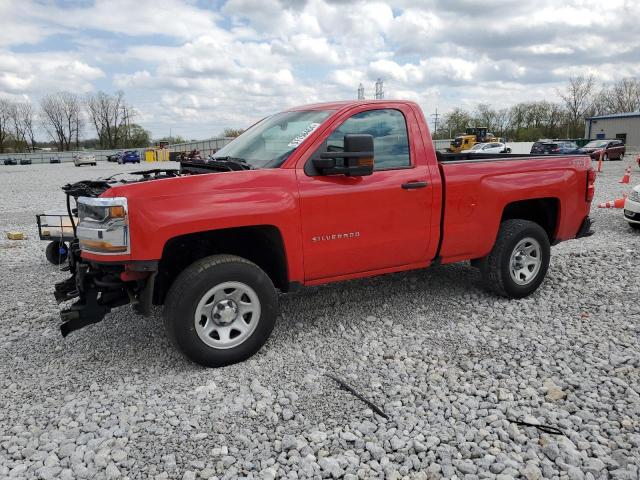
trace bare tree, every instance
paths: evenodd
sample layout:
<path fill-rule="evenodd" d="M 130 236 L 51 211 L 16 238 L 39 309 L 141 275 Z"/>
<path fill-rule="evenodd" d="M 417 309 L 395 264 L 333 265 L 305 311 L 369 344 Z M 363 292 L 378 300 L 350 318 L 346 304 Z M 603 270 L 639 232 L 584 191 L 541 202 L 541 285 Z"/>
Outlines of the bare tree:
<path fill-rule="evenodd" d="M 567 130 L 568 135 L 572 134 L 577 137 L 580 124 L 591 107 L 594 101 L 594 95 L 596 86 L 596 82 L 593 75 L 581 75 L 579 76 L 570 78 L 569 83 L 565 92 L 557 91 L 565 105 L 569 119 L 569 124 Z"/>
<path fill-rule="evenodd" d="M 458 133 L 464 132 L 466 128 L 470 126 L 471 120 L 471 116 L 468 112 L 461 108 L 456 108 L 444 115 L 442 125 L 443 125 L 442 130 L 449 130 L 449 136 L 452 137 Z"/>
<path fill-rule="evenodd" d="M 604 88 L 600 94 L 601 100 L 607 113 L 623 113 L 636 111 L 640 109 L 640 81 L 634 78 L 624 78 L 608 88 Z"/>
<path fill-rule="evenodd" d="M 0 153 L 4 153 L 6 147 L 11 134 L 11 112 L 12 104 L 9 100 L 0 98 Z"/>
<path fill-rule="evenodd" d="M 124 92 L 120 91 L 113 95 L 102 92 L 97 92 L 96 94 L 88 95 L 86 101 L 89 118 L 95 129 L 102 148 L 116 148 L 121 146 L 121 138 L 125 133 L 125 129 L 121 128 L 126 125 L 128 121 L 128 111 L 124 101 Z"/>
<path fill-rule="evenodd" d="M 496 112 L 495 125 L 496 123 L 496 132 L 499 136 L 504 138 L 507 131 L 509 127 L 509 111 L 506 107 L 497 111 Z"/>
<path fill-rule="evenodd" d="M 35 129 L 34 125 L 35 121 L 35 114 L 31 102 L 26 102 L 19 104 L 18 108 L 21 112 L 20 114 L 23 124 L 25 140 L 26 142 L 28 140 L 31 145 L 31 150 L 34 151 L 36 146 L 35 133 Z"/>
<path fill-rule="evenodd" d="M 28 149 L 28 144 L 26 138 L 25 123 L 23 119 L 23 109 L 21 103 L 12 102 L 9 107 L 11 122 L 13 127 L 14 147 L 15 151 L 22 151 L 26 146 Z"/>
<path fill-rule="evenodd" d="M 497 122 L 497 112 L 493 109 L 487 104 L 479 104 L 476 109 L 474 116 L 474 118 L 478 126 L 487 127 L 490 132 L 494 132 Z"/>
<path fill-rule="evenodd" d="M 60 151 L 66 150 L 70 150 L 71 144 L 74 140 L 77 148 L 79 146 L 79 139 L 84 125 L 83 120 L 81 104 L 79 97 L 73 93 L 64 91 L 45 96 L 41 99 L 42 121 L 44 127 L 57 145 Z"/>

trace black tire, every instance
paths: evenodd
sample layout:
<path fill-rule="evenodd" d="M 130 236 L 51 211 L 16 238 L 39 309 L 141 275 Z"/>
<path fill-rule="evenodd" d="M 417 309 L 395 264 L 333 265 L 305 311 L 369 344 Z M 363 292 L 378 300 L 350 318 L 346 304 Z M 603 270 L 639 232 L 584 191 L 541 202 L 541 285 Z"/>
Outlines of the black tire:
<path fill-rule="evenodd" d="M 481 261 L 480 268 L 483 280 L 486 286 L 499 295 L 510 298 L 523 298 L 533 293 L 540 285 L 544 279 L 549 265 L 550 257 L 550 246 L 547 234 L 541 226 L 534 222 L 518 219 L 502 221 L 493 250 Z M 540 249 L 540 256 L 541 262 L 536 274 L 524 284 L 518 284 L 512 276 L 511 271 L 512 254 L 520 242 L 528 238 L 532 238 L 538 242 Z"/>
<path fill-rule="evenodd" d="M 629 226 L 634 230 L 640 230 L 640 224 L 636 223 L 630 223 L 629 221 Z"/>
<path fill-rule="evenodd" d="M 63 264 L 66 260 L 68 255 L 68 250 L 65 243 L 56 240 L 49 243 L 46 248 L 45 254 L 47 259 L 51 264 L 55 265 L 59 265 Z M 64 248 L 64 252 L 60 251 Z"/>
<path fill-rule="evenodd" d="M 197 261 L 180 273 L 172 285 L 166 299 L 163 314 L 166 332 L 171 341 L 192 361 L 207 367 L 220 367 L 240 362 L 254 355 L 265 344 L 273 329 L 279 312 L 277 292 L 271 280 L 263 270 L 253 263 L 243 258 L 231 255 L 214 255 Z M 216 348 L 204 342 L 196 330 L 195 314 L 199 303 L 211 289 L 226 282 L 239 282 L 250 287 L 257 296 L 260 310 L 259 321 L 247 338 L 241 344 L 228 348 Z"/>
<path fill-rule="evenodd" d="M 608 154 L 605 153 L 603 156 L 603 161 L 609 161 L 609 158 Z"/>

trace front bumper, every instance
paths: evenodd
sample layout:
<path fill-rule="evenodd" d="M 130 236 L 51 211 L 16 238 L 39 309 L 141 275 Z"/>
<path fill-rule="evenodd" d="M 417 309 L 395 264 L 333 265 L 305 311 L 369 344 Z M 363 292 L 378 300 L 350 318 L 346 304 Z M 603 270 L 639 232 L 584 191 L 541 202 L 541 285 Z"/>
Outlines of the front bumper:
<path fill-rule="evenodd" d="M 627 222 L 636 224 L 640 224 L 640 202 L 636 202 L 631 200 L 627 198 L 624 205 L 624 217 Z"/>
<path fill-rule="evenodd" d="M 72 276 L 66 280 L 56 284 L 54 294 L 58 303 L 76 299 L 72 306 L 61 311 L 60 315 L 63 322 L 60 328 L 64 338 L 70 333 L 91 324 L 100 322 L 112 309 L 128 304 L 133 304 L 138 312 L 142 314 L 148 314 L 151 307 L 156 271 L 134 271 L 126 264 L 100 264 L 86 261 L 81 259 L 78 244 L 75 240 L 70 247 L 69 266 Z"/>

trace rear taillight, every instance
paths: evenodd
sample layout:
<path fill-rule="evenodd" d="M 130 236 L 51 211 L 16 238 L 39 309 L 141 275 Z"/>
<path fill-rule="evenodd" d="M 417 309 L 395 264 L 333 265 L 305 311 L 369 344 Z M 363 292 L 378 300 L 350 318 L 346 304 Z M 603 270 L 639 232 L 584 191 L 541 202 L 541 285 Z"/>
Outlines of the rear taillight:
<path fill-rule="evenodd" d="M 585 198 L 587 202 L 591 202 L 594 196 L 595 191 L 596 172 L 594 168 L 590 167 L 587 171 L 587 181 L 586 196 Z"/>

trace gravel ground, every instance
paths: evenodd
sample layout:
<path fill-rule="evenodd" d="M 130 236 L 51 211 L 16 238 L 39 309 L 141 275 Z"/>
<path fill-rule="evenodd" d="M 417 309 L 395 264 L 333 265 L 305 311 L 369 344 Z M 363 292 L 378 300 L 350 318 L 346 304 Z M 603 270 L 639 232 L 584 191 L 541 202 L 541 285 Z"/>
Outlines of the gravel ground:
<path fill-rule="evenodd" d="M 597 233 L 592 237 L 555 246 L 547 279 L 532 298 L 508 301 L 485 292 L 477 271 L 465 263 L 311 289 L 281 299 L 283 315 L 265 348 L 248 362 L 221 369 L 204 369 L 186 360 L 171 347 L 163 331 L 159 309 L 150 318 L 135 317 L 127 307 L 114 312 L 103 321 L 62 339 L 59 334 L 58 307 L 51 294 L 53 283 L 65 277 L 44 259 L 45 243 L 37 240 L 34 213 L 64 205 L 60 184 L 136 167 L 104 164 L 80 168 L 67 165 L 0 166 L 0 258 L 2 289 L 0 308 L 0 478 L 178 478 L 411 478 L 640 479 L 640 293 L 638 250 L 640 236 L 623 222 L 620 210 L 593 210 Z M 597 182 L 596 203 L 618 197 L 629 187 L 617 184 L 631 158 L 623 161 L 607 163 Z M 388 414 L 386 420 L 324 375 L 337 374 Z M 565 435 L 548 434 L 510 421 L 519 420 L 558 427 Z M 29 234 L 27 241 L 6 241 L 4 231 L 16 229 Z M 636 165 L 631 183 L 640 178 Z"/>

